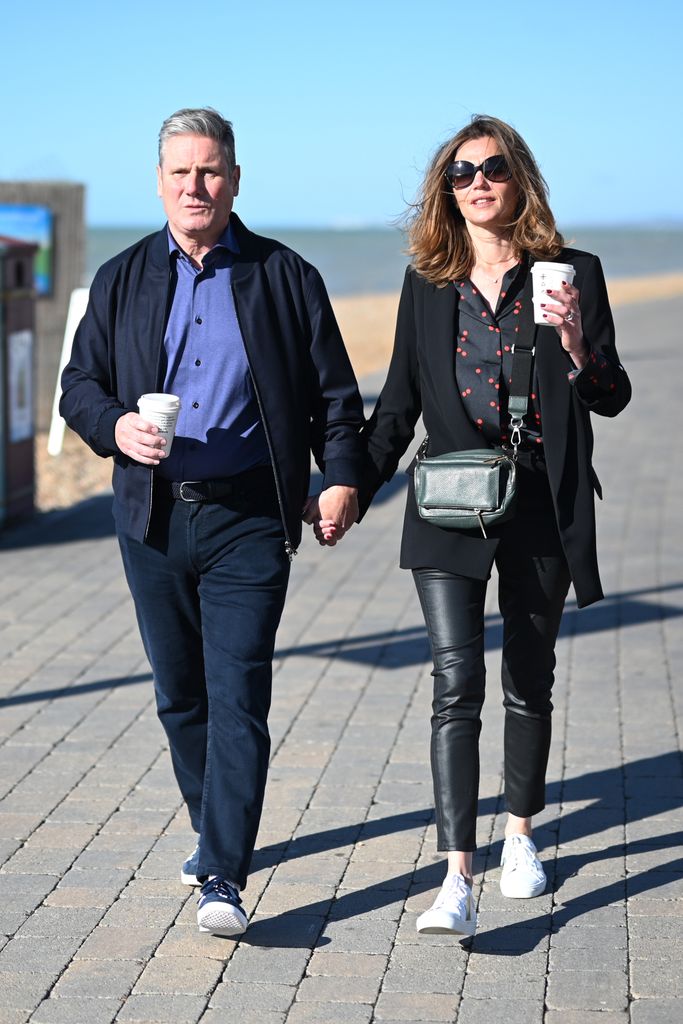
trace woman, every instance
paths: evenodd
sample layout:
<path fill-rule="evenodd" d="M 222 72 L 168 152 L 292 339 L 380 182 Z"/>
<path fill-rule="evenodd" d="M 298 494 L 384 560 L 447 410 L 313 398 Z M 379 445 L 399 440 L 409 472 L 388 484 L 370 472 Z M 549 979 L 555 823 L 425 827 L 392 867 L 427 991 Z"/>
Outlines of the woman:
<path fill-rule="evenodd" d="M 483 632 L 486 584 L 494 561 L 499 573 L 499 603 L 503 621 L 502 674 L 505 714 L 504 755 L 507 811 L 500 889 L 506 897 L 527 898 L 542 893 L 547 882 L 532 840 L 532 817 L 544 807 L 545 776 L 550 742 L 554 649 L 566 595 L 571 581 L 581 608 L 603 597 L 596 560 L 594 494 L 601 489 L 591 465 L 592 437 L 589 413 L 615 417 L 630 400 L 630 385 L 615 350 L 613 324 L 601 266 L 596 256 L 565 247 L 548 204 L 547 186 L 528 147 L 514 129 L 494 117 L 478 116 L 438 150 L 426 176 L 408 231 L 412 264 L 407 270 L 398 313 L 395 346 L 386 382 L 366 430 L 370 465 L 363 509 L 379 487 L 392 476 L 422 414 L 429 440 L 428 455 L 509 444 L 508 392 L 515 339 L 535 344 L 535 359 L 517 471 L 519 492 L 513 519 L 482 531 L 444 529 L 419 518 L 412 485 L 408 491 L 400 564 L 413 572 L 432 648 L 434 685 L 431 751 L 439 850 L 448 851 L 448 874 L 434 905 L 417 919 L 417 931 L 473 935 L 477 924 L 471 887 L 479 776 L 478 740 L 485 681 Z M 576 280 L 546 294 L 543 326 L 534 327 L 530 312 L 530 266 L 536 260 L 573 264 Z M 319 523 L 315 530 L 324 542 L 335 538 L 331 523 Z"/>

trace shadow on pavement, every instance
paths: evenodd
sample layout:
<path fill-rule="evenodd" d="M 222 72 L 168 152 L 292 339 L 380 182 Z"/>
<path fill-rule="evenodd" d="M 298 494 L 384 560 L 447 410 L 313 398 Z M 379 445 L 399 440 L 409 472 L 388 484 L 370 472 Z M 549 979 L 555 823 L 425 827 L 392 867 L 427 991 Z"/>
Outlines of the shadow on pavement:
<path fill-rule="evenodd" d="M 424 626 L 415 626 L 401 630 L 371 633 L 290 647 L 276 649 L 275 660 L 297 655 L 324 658 L 332 657 L 363 664 L 376 664 L 381 660 L 382 666 L 406 667 L 422 663 L 429 658 L 429 649 Z M 650 595 L 656 597 L 668 591 L 682 590 L 683 585 L 682 581 L 660 588 L 649 588 L 605 595 L 605 601 L 581 611 L 571 603 L 566 607 L 559 636 L 596 633 L 614 629 L 617 624 L 623 627 L 683 616 L 683 606 L 644 599 Z M 502 647 L 503 633 L 500 616 L 496 613 L 485 616 L 486 652 L 498 650 Z"/>
<path fill-rule="evenodd" d="M 117 677 L 64 687 L 22 693 L 0 699 L 0 709 L 16 705 L 20 705 L 37 701 L 44 701 L 67 697 L 77 696 L 82 694 L 137 684 L 151 681 L 153 677 L 151 673 L 142 673 L 133 676 Z"/>
<path fill-rule="evenodd" d="M 0 532 L 0 550 L 12 550 L 103 539 L 113 536 L 115 532 L 111 509 L 112 501 L 112 493 L 108 492 L 102 495 L 86 499 L 67 509 L 37 513 L 29 521 L 9 527 Z"/>
<path fill-rule="evenodd" d="M 581 800 L 593 802 L 537 829 L 536 835 L 560 844 L 556 862 L 545 864 L 549 877 L 549 891 L 555 891 L 555 905 L 551 914 L 547 909 L 535 916 L 516 915 L 511 904 L 509 924 L 486 930 L 486 914 L 481 917 L 479 934 L 472 940 L 466 940 L 478 953 L 515 956 L 535 949 L 541 942 L 591 911 L 623 902 L 624 898 L 653 893 L 673 880 L 683 881 L 683 854 L 665 862 L 666 850 L 680 851 L 683 830 L 571 853 L 563 852 L 564 845 L 683 807 L 683 767 L 681 754 L 677 751 L 625 763 L 618 767 L 589 772 L 548 786 L 548 804 Z M 387 878 L 365 888 L 349 890 L 333 900 L 321 900 L 263 920 L 257 915 L 242 942 L 259 946 L 313 947 L 331 942 L 329 937 L 318 938 L 329 921 L 331 931 L 358 916 L 385 910 L 377 918 L 398 920 L 407 894 L 431 890 L 440 884 L 445 869 L 442 861 L 393 875 L 387 862 Z M 433 810 L 424 808 L 299 837 L 281 845 L 262 848 L 255 856 L 253 870 L 348 846 L 356 842 L 422 827 L 432 819 Z M 661 850 L 663 862 L 655 868 L 630 874 L 601 885 L 604 876 L 593 876 L 596 888 L 564 901 L 561 886 L 585 865 L 652 850 Z M 497 841 L 478 851 L 480 863 L 497 865 L 502 843 Z M 497 797 L 480 801 L 479 816 L 489 815 L 500 809 Z"/>

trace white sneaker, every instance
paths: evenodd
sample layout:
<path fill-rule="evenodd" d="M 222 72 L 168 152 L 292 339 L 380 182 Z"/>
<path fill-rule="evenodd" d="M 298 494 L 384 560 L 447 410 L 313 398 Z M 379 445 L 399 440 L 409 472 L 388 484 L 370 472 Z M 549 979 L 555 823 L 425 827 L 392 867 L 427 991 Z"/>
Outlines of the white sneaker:
<path fill-rule="evenodd" d="M 432 907 L 419 917 L 416 924 L 417 932 L 423 934 L 447 934 L 451 933 L 471 936 L 475 934 L 477 920 L 474 905 L 472 890 L 461 874 L 454 873 L 447 876 Z"/>
<path fill-rule="evenodd" d="M 530 838 L 521 834 L 515 834 L 505 839 L 501 860 L 502 872 L 500 880 L 500 888 L 503 895 L 509 898 L 531 898 L 543 894 L 547 883 L 545 872 L 537 856 L 536 847 Z"/>

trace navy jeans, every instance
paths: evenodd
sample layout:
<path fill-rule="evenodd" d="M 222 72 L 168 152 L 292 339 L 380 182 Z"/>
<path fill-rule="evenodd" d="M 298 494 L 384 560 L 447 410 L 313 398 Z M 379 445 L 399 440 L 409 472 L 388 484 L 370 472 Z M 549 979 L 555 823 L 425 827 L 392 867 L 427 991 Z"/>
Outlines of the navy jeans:
<path fill-rule="evenodd" d="M 276 632 L 284 605 L 290 566 L 270 468 L 242 475 L 245 484 L 219 503 L 188 503 L 172 498 L 155 485 L 151 526 L 146 544 L 118 534 L 125 572 L 134 601 L 143 643 L 153 671 L 158 715 L 168 737 L 174 771 L 195 831 L 201 835 L 199 875 L 218 874 L 244 887 L 261 817 L 270 747 L 267 719 L 271 699 L 272 661 Z"/>

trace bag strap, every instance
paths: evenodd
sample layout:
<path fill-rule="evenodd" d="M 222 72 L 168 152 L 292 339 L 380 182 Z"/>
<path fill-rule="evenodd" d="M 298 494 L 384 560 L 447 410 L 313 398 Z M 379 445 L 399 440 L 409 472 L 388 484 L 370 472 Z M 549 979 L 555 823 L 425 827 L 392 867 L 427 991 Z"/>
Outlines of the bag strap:
<path fill-rule="evenodd" d="M 530 258 L 527 269 L 527 275 L 522 294 L 522 307 L 518 329 L 519 340 L 513 344 L 513 357 L 508 406 L 510 422 L 511 441 L 516 459 L 518 447 L 522 439 L 521 432 L 528 409 L 528 399 L 531 383 L 535 350 L 535 327 L 533 315 L 532 284 L 531 268 L 535 261 Z"/>

